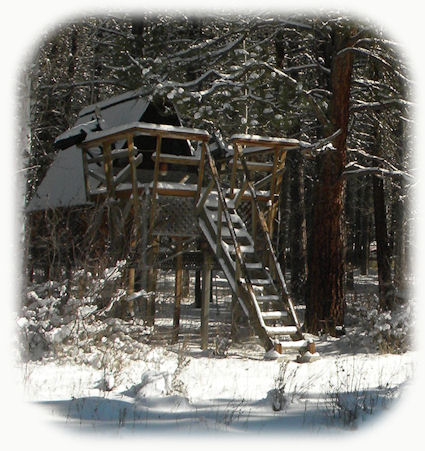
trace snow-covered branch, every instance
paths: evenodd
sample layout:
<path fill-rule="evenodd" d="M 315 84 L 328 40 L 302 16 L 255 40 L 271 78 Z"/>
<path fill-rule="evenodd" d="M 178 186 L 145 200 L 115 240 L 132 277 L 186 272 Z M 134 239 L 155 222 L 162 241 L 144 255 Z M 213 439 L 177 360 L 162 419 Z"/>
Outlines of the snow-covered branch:
<path fill-rule="evenodd" d="M 361 149 L 356 149 L 348 148 L 350 149 L 346 149 L 352 154 L 357 154 L 357 155 L 379 163 L 382 163 L 386 165 L 390 168 L 390 170 L 396 171 L 400 170 L 397 168 L 384 158 L 370 154 L 367 152 Z"/>
<path fill-rule="evenodd" d="M 415 178 L 412 175 L 404 171 L 398 170 L 388 170 L 383 168 L 375 167 L 366 167 L 359 164 L 355 162 L 352 162 L 345 166 L 347 167 L 343 173 L 343 176 L 368 175 L 372 174 L 374 175 L 394 177 L 403 177 L 410 181 L 411 181 Z"/>
<path fill-rule="evenodd" d="M 359 101 L 356 105 L 352 105 L 350 109 L 351 112 L 356 112 L 366 110 L 379 111 L 395 107 L 395 108 L 404 109 L 412 105 L 412 103 L 407 101 L 403 99 L 388 99 L 390 100 L 385 100 L 377 102 L 361 102 Z"/>

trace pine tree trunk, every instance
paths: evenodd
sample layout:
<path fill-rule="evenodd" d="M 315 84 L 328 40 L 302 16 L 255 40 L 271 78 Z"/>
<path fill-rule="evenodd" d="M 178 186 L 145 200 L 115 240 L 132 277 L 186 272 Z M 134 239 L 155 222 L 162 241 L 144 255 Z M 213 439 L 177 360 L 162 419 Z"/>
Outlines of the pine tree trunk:
<path fill-rule="evenodd" d="M 346 142 L 348 121 L 352 66 L 352 55 L 350 51 L 338 53 L 338 51 L 350 45 L 348 33 L 340 31 L 335 34 L 331 74 L 331 87 L 332 95 L 328 111 L 331 127 L 324 132 L 328 135 L 338 130 L 342 132 L 334 139 L 333 146 L 321 152 L 317 160 L 318 168 L 318 181 L 315 188 L 311 250 L 309 259 L 305 325 L 308 331 L 314 333 L 324 330 L 333 335 L 337 335 L 337 326 L 343 326 L 344 314 L 344 228 L 342 223 L 344 192 L 344 183 L 342 175 L 345 166 L 346 154 Z"/>
<path fill-rule="evenodd" d="M 357 185 L 356 180 L 350 180 L 347 182 L 345 203 L 346 217 L 346 269 L 347 267 L 346 276 L 346 287 L 351 290 L 354 289 L 354 275 L 355 259 L 354 254 L 356 230 L 355 211 L 356 191 Z"/>
<path fill-rule="evenodd" d="M 385 310 L 391 309 L 394 301 L 394 291 L 392 283 L 391 264 L 391 258 L 388 235 L 386 220 L 386 211 L 384 185 L 383 180 L 373 175 L 373 189 L 374 207 L 375 229 L 375 235 L 377 247 L 378 283 L 379 281 L 379 299 L 380 307 Z"/>

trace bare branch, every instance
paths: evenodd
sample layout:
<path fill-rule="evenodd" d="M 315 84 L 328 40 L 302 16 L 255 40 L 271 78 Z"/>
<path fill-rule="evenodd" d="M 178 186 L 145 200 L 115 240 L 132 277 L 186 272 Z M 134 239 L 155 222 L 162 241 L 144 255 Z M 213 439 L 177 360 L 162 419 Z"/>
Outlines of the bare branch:
<path fill-rule="evenodd" d="M 362 166 L 354 162 L 347 165 L 345 170 L 342 175 L 346 177 L 350 176 L 365 175 L 369 175 L 371 174 L 381 176 L 397 177 L 401 177 L 405 178 L 410 181 L 415 179 L 412 175 L 404 171 L 396 170 L 389 170 L 377 167 L 368 167 Z"/>

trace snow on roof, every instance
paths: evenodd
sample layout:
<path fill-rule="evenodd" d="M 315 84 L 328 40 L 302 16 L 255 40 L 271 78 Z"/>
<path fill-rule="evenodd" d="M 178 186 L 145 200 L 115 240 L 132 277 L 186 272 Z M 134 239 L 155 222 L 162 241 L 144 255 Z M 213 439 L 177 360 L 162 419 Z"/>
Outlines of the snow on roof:
<path fill-rule="evenodd" d="M 51 208 L 75 206 L 87 204 L 84 181 L 83 165 L 81 151 L 77 146 L 72 146 L 71 148 L 60 151 L 48 171 L 38 188 L 34 196 L 27 207 L 27 211 L 45 210 Z"/>

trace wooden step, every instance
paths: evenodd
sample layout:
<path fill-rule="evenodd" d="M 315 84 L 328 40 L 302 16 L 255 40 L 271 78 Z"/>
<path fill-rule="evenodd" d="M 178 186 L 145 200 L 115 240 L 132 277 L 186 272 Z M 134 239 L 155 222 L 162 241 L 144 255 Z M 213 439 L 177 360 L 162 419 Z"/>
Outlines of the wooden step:
<path fill-rule="evenodd" d="M 210 195 L 206 201 L 204 205 L 210 208 L 218 208 L 218 197 L 214 195 Z M 234 209 L 235 207 L 234 200 L 232 199 L 226 199 L 226 204 L 228 209 Z"/>
<path fill-rule="evenodd" d="M 255 251 L 253 246 L 251 245 L 247 246 L 241 245 L 240 248 L 241 253 L 244 254 L 253 254 Z M 233 245 L 228 245 L 229 253 L 234 254 L 236 253 L 235 248 Z"/>
<path fill-rule="evenodd" d="M 262 286 L 270 285 L 271 283 L 272 282 L 268 279 L 250 279 L 251 285 Z M 245 278 L 241 278 L 241 282 L 244 283 L 245 283 Z"/>
<path fill-rule="evenodd" d="M 245 263 L 247 269 L 252 270 L 260 270 L 264 268 L 262 263 L 260 262 L 257 262 L 253 263 Z"/>
<path fill-rule="evenodd" d="M 238 214 L 233 213 L 231 214 L 230 215 L 230 219 L 232 223 L 233 224 L 244 225 L 243 221 L 242 220 Z M 208 214 L 214 222 L 217 222 L 218 218 L 218 213 L 214 211 L 209 211 Z M 225 223 L 227 222 L 225 216 L 223 212 L 222 217 L 222 222 Z"/>
<path fill-rule="evenodd" d="M 263 319 L 268 320 L 274 320 L 281 319 L 287 317 L 288 317 L 288 313 L 285 311 L 271 311 L 269 312 L 262 312 L 262 315 Z"/>
<path fill-rule="evenodd" d="M 261 295 L 257 296 L 257 301 L 260 302 L 267 302 L 278 301 L 281 299 L 279 295 Z"/>
<path fill-rule="evenodd" d="M 295 335 L 298 331 L 296 326 L 266 326 L 265 328 L 267 333 L 271 336 L 280 335 Z"/>
<path fill-rule="evenodd" d="M 310 343 L 308 340 L 295 340 L 293 341 L 283 341 L 279 343 L 282 349 L 291 350 L 297 350 L 308 347 Z"/>
<path fill-rule="evenodd" d="M 247 238 L 248 238 L 249 240 L 250 236 L 246 229 L 242 228 L 234 228 L 234 230 L 236 237 Z M 221 233 L 222 235 L 222 237 L 231 237 L 231 235 L 230 231 L 228 227 L 222 227 Z"/>

